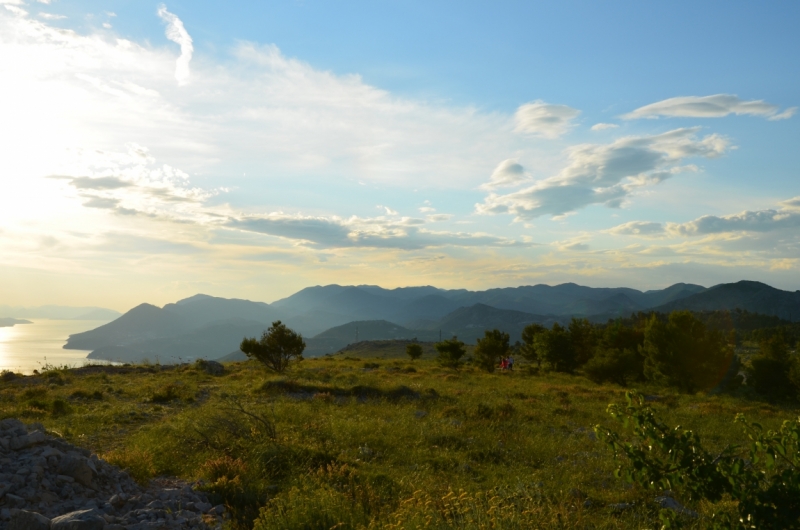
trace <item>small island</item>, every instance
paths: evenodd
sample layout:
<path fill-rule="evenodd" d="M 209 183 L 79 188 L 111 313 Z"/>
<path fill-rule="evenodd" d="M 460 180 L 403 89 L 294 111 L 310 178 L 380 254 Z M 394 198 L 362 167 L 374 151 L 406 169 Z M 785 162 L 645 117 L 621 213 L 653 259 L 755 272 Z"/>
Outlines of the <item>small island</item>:
<path fill-rule="evenodd" d="M 18 319 L 5 317 L 6 318 L 0 318 L 0 327 L 12 327 L 18 324 L 30 324 L 33 322 L 26 320 L 22 319 Z"/>

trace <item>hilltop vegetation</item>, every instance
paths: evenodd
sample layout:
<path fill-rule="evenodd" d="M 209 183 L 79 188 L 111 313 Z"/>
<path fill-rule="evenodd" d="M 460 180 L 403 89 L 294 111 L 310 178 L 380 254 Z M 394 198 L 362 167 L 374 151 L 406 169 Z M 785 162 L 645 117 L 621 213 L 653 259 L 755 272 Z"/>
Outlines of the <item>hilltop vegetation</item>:
<path fill-rule="evenodd" d="M 203 481 L 203 488 L 231 509 L 230 528 L 509 528 L 637 528 L 659 526 L 659 492 L 618 480 L 613 473 L 621 463 L 593 433 L 595 424 L 616 427 L 605 411 L 609 403 L 623 403 L 625 389 L 613 383 L 593 383 L 582 375 L 548 371 L 549 359 L 517 366 L 514 371 L 488 372 L 470 363 L 443 366 L 433 354 L 433 344 L 423 342 L 423 358 L 412 361 L 404 355 L 408 341 L 385 341 L 374 350 L 365 342 L 343 354 L 294 363 L 284 375 L 272 374 L 256 361 L 228 364 L 223 376 L 208 375 L 202 362 L 178 366 L 89 367 L 71 370 L 52 369 L 25 379 L 6 375 L 0 386 L 0 416 L 39 422 L 74 443 L 90 448 L 143 481 L 160 474 Z M 747 388 L 715 395 L 691 394 L 646 378 L 634 381 L 656 413 L 669 425 L 681 425 L 698 433 L 709 453 L 717 454 L 727 446 L 746 444 L 746 436 L 733 419 L 738 412 L 772 430 L 799 412 L 792 400 L 769 402 Z M 688 527 L 705 527 L 711 513 L 737 513 L 732 500 L 696 501 L 678 487 L 671 495 L 700 515 L 682 519 Z M 471 346 L 460 360 L 468 360 L 476 354 Z"/>

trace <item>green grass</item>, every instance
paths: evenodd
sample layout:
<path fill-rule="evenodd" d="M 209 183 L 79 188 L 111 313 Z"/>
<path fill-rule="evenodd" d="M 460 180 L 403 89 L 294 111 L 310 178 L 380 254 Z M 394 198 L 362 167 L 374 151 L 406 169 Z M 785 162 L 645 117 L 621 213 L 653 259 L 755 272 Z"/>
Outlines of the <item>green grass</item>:
<path fill-rule="evenodd" d="M 593 439 L 592 427 L 599 422 L 617 427 L 604 411 L 610 402 L 624 402 L 624 388 L 591 383 L 580 375 L 535 375 L 527 371 L 487 374 L 466 366 L 458 371 L 441 368 L 432 360 L 381 359 L 381 355 L 347 354 L 303 361 L 283 375 L 271 374 L 253 361 L 226 365 L 226 374 L 216 378 L 191 365 L 166 370 L 156 366 L 104 369 L 50 370 L 40 375 L 0 383 L 0 416 L 44 423 L 47 428 L 125 468 L 140 482 L 161 474 L 205 481 L 205 488 L 232 508 L 231 528 L 271 528 L 640 528 L 657 526 L 657 510 L 652 500 L 656 493 L 627 486 L 611 475 L 617 464 L 606 447 Z M 651 404 L 665 422 L 696 430 L 710 449 L 746 442 L 733 418 L 738 411 L 772 429 L 799 411 L 738 397 L 673 394 L 663 389 L 641 388 L 642 393 L 659 396 Z M 634 508 L 617 513 L 607 506 L 618 503 L 634 503 Z M 705 515 L 720 507 L 703 505 L 693 507 Z"/>

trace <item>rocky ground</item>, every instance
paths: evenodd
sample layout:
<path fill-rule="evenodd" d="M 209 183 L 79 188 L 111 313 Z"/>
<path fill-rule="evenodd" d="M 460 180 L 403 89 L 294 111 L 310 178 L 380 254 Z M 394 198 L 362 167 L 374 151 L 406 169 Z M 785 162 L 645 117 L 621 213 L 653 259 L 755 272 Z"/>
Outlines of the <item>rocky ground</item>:
<path fill-rule="evenodd" d="M 221 529 L 224 512 L 224 506 L 212 506 L 204 494 L 177 480 L 155 480 L 146 488 L 142 488 L 125 472 L 107 463 L 85 449 L 79 448 L 46 433 L 41 424 L 26 425 L 15 419 L 0 420 L 0 530 L 115 530 L 176 529 L 180 528 Z"/>

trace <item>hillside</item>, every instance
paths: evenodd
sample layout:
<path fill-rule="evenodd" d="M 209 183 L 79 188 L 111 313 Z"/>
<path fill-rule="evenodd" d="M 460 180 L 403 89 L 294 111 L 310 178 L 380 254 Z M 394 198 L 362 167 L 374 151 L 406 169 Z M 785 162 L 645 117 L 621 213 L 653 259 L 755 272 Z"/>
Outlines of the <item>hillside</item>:
<path fill-rule="evenodd" d="M 25 319 L 25 318 L 61 320 L 110 320 L 121 316 L 120 312 L 109 309 L 91 306 L 85 307 L 80 307 L 53 305 L 49 305 L 33 307 L 24 307 L 18 306 L 0 305 L 0 317 L 4 317 Z"/>
<path fill-rule="evenodd" d="M 4 318 L 0 318 L 0 327 L 12 327 L 19 324 L 31 324 L 32 322 L 27 320 L 3 317 Z"/>
<path fill-rule="evenodd" d="M 218 358 L 231 354 L 230 359 L 243 358 L 235 353 L 244 335 L 257 336 L 275 320 L 281 320 L 306 338 L 308 357 L 334 352 L 357 340 L 355 330 L 359 328 L 359 340 L 387 340 L 417 337 L 421 340 L 438 340 L 439 331 L 444 339 L 454 335 L 471 344 L 488 329 L 499 329 L 510 334 L 512 342 L 518 340 L 525 325 L 534 322 L 550 327 L 554 322 L 566 323 L 575 315 L 600 323 L 642 311 L 669 312 L 678 309 L 709 311 L 739 308 L 746 311 L 800 320 L 800 294 L 779 290 L 757 282 L 741 282 L 707 288 L 689 284 L 676 284 L 663 290 L 641 291 L 625 288 L 592 288 L 570 283 L 555 286 L 539 285 L 476 291 L 438 289 L 430 286 L 389 289 L 372 286 L 342 286 L 336 285 L 309 287 L 272 304 L 236 299 L 226 299 L 199 294 L 161 307 L 142 304 L 114 321 L 93 330 L 71 336 L 64 348 L 93 350 L 90 358 L 133 361 L 160 359 Z"/>
<path fill-rule="evenodd" d="M 675 310 L 708 311 L 741 309 L 754 313 L 776 316 L 789 321 L 800 321 L 800 291 L 793 292 L 780 290 L 759 282 L 747 281 L 741 281 L 733 284 L 721 284 L 699 293 L 655 307 L 654 310 L 667 313 Z"/>

